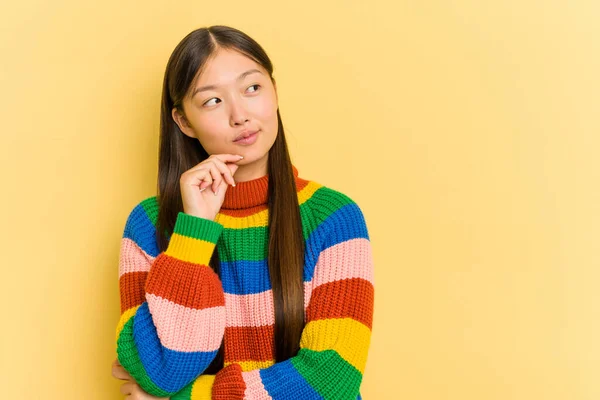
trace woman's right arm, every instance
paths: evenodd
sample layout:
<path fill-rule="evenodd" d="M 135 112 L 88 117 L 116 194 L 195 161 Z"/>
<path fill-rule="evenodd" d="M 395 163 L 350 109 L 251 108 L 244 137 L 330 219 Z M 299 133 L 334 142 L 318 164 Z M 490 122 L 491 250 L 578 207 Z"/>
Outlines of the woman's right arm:
<path fill-rule="evenodd" d="M 147 210 L 151 208 L 146 200 L 134 208 L 128 217 L 122 239 L 119 258 L 119 283 L 121 315 L 116 331 L 117 351 L 118 360 L 137 382 L 143 390 L 155 396 L 168 397 L 178 392 L 198 378 L 214 359 L 223 338 L 225 326 L 225 307 L 223 287 L 217 275 L 208 264 L 223 228 L 218 222 L 179 212 L 167 249 L 163 252 L 158 251 L 155 238 L 156 229 Z"/>

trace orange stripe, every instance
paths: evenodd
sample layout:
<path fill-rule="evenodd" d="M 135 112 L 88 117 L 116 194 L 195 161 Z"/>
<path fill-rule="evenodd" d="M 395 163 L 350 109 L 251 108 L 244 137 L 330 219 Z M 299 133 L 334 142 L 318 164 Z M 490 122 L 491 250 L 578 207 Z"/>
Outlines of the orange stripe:
<path fill-rule="evenodd" d="M 238 364 L 232 364 L 220 370 L 215 376 L 215 378 L 211 392 L 213 400 L 222 400 L 241 399 L 245 398 L 246 385 L 242 373 L 242 367 Z"/>
<path fill-rule="evenodd" d="M 221 283 L 216 273 L 208 266 L 196 264 L 178 260 L 164 253 L 159 253 L 148 275 L 146 287 L 146 292 L 153 294 L 172 301 L 180 305 L 191 308 L 200 309 L 225 305 L 224 294 Z"/>
<path fill-rule="evenodd" d="M 145 300 L 145 293 L 144 286 L 148 273 L 149 272 L 129 272 L 122 275 L 119 279 L 121 314 L 132 307 L 141 305 Z"/>
<path fill-rule="evenodd" d="M 268 208 L 268 204 L 264 204 L 255 207 L 251 207 L 246 209 L 229 209 L 223 208 L 218 212 L 221 214 L 233 217 L 242 218 L 250 216 L 260 212 Z M 298 178 L 296 178 L 296 189 L 297 193 L 304 189 L 309 183 L 309 181 Z"/>
<path fill-rule="evenodd" d="M 268 208 L 269 207 L 266 204 L 244 209 L 226 209 L 222 208 L 218 213 L 232 217 L 243 218 L 256 214 Z"/>
<path fill-rule="evenodd" d="M 268 361 L 274 359 L 274 326 L 247 327 L 226 327 L 224 336 L 225 350 L 225 362 L 232 362 L 252 360 L 255 361 Z"/>
<path fill-rule="evenodd" d="M 362 323 L 371 329 L 372 327 L 374 300 L 374 286 L 368 281 L 361 278 L 354 278 L 340 280 L 324 284 L 316 287 L 312 292 L 310 303 L 307 309 L 307 322 L 314 320 L 333 318 L 342 318 L 349 317 Z"/>

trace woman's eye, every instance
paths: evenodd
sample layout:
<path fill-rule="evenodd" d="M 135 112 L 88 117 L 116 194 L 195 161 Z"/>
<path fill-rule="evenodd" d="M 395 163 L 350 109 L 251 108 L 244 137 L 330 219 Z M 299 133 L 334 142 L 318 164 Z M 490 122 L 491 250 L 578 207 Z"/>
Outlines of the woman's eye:
<path fill-rule="evenodd" d="M 209 102 L 213 100 L 219 100 L 220 102 L 220 99 L 216 98 L 212 98 L 210 99 L 204 103 L 204 105 L 208 105 Z"/>
<path fill-rule="evenodd" d="M 211 98 L 202 105 L 206 106 L 211 104 L 208 103 L 213 100 L 219 100 L 217 101 L 221 102 L 221 100 L 217 98 Z M 256 88 L 253 92 L 255 92 L 262 86 L 258 84 L 254 84 L 254 85 L 249 86 L 249 88 L 253 87 L 257 87 Z"/>

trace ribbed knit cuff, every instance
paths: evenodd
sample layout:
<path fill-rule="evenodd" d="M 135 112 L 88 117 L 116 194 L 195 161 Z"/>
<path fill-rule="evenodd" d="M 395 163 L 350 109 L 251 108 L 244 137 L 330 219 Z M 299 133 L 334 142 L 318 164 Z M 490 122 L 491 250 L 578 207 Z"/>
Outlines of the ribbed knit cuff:
<path fill-rule="evenodd" d="M 199 264 L 208 265 L 217 242 L 224 228 L 222 225 L 214 221 L 179 212 L 176 221 L 172 235 L 165 253 L 170 256 L 184 261 Z"/>
<path fill-rule="evenodd" d="M 242 374 L 242 370 L 240 364 L 234 363 L 222 369 L 216 374 L 212 390 L 212 400 L 243 400 L 244 398 L 246 386 Z"/>

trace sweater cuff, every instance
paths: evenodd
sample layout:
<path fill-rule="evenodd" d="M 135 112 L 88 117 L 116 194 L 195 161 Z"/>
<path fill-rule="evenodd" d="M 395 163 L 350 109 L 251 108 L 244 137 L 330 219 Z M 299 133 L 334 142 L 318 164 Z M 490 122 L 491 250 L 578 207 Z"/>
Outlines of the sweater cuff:
<path fill-rule="evenodd" d="M 242 374 L 242 369 L 240 365 L 235 363 L 221 369 L 217 374 L 216 373 L 212 391 L 212 400 L 243 400 L 244 398 L 246 386 Z"/>
<path fill-rule="evenodd" d="M 170 256 L 178 259 L 184 261 L 197 264 L 208 265 L 213 253 L 217 242 L 224 228 L 223 225 L 211 220 L 202 218 L 179 212 L 177 217 L 172 235 L 165 253 Z"/>
<path fill-rule="evenodd" d="M 215 375 L 200 375 L 194 383 L 189 397 L 185 398 L 196 400 L 212 400 L 212 389 L 215 378 Z M 173 396 L 170 400 L 176 400 Z"/>

